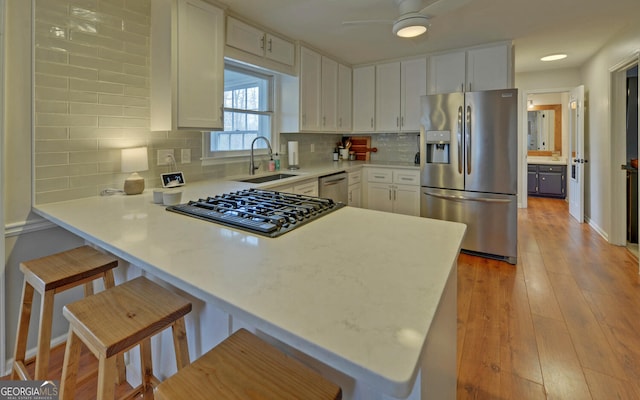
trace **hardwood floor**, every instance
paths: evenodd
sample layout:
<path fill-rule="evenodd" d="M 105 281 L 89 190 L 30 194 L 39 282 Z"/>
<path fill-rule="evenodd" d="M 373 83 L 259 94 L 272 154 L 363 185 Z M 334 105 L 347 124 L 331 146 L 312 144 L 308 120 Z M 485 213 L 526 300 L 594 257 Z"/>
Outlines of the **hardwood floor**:
<path fill-rule="evenodd" d="M 640 279 L 637 260 L 624 248 L 610 245 L 586 224 L 579 224 L 569 216 L 566 201 L 550 199 L 529 198 L 528 209 L 518 210 L 518 266 L 462 254 L 459 259 L 458 308 L 458 399 L 640 399 Z"/>
<path fill-rule="evenodd" d="M 564 200 L 529 198 L 529 209 L 518 210 L 518 265 L 513 265 L 463 254 L 459 257 L 458 280 L 458 399 L 581 399 L 640 399 L 640 279 L 637 260 L 623 247 L 611 246 L 586 224 L 578 224 L 568 214 Z M 59 346 L 52 355 L 53 379 L 59 379 L 64 348 Z M 95 378 L 82 387 L 77 398 L 88 399 L 95 398 Z M 80 374 L 95 372 L 96 364 L 91 355 L 86 354 Z M 120 393 L 127 389 L 125 385 L 119 388 Z"/>

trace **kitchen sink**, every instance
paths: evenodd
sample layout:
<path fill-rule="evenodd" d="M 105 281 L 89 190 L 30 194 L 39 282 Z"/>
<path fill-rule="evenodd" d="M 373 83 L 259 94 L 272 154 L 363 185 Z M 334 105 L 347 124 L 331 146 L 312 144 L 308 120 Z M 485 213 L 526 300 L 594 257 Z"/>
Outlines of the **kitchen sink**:
<path fill-rule="evenodd" d="M 281 174 L 279 174 L 262 176 L 258 177 L 240 180 L 241 182 L 254 183 L 263 183 L 286 178 L 298 176 L 294 174 L 279 173 Z"/>

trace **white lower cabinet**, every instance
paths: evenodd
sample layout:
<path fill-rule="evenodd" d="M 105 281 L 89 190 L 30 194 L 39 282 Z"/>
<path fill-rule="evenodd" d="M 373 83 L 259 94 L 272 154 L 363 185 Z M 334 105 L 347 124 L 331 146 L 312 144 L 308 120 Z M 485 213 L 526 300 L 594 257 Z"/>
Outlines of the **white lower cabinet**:
<path fill-rule="evenodd" d="M 361 200 L 362 196 L 362 186 L 361 181 L 362 171 L 348 172 L 348 200 L 347 205 L 354 207 L 362 207 L 362 202 Z"/>
<path fill-rule="evenodd" d="M 367 208 L 376 210 L 416 216 L 420 216 L 420 186 L 419 171 L 414 170 L 372 168 L 367 170 Z"/>
<path fill-rule="evenodd" d="M 294 185 L 293 188 L 293 193 L 308 196 L 318 197 L 319 192 L 318 189 L 318 182 L 317 178 L 312 180 L 308 180 Z"/>

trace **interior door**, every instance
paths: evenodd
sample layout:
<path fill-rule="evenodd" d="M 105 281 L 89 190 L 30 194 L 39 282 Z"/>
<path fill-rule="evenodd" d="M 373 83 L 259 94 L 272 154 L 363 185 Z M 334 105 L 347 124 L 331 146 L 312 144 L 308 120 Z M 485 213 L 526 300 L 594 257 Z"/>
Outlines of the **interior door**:
<path fill-rule="evenodd" d="M 584 86 L 582 85 L 571 90 L 569 104 L 569 156 L 570 160 L 569 181 L 569 213 L 580 223 L 584 223 L 584 173 L 586 160 L 584 153 Z"/>

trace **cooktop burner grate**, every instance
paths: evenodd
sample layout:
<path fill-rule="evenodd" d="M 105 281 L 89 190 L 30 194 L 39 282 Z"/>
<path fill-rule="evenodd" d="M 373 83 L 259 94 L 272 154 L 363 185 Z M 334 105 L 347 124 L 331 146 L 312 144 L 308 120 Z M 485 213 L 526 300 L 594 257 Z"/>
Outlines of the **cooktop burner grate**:
<path fill-rule="evenodd" d="M 166 210 L 217 223 L 270 237 L 276 237 L 305 224 L 344 206 L 344 203 L 336 203 L 330 199 L 258 189 L 249 189 L 240 191 L 224 194 L 191 201 L 187 203 L 167 207 Z"/>

